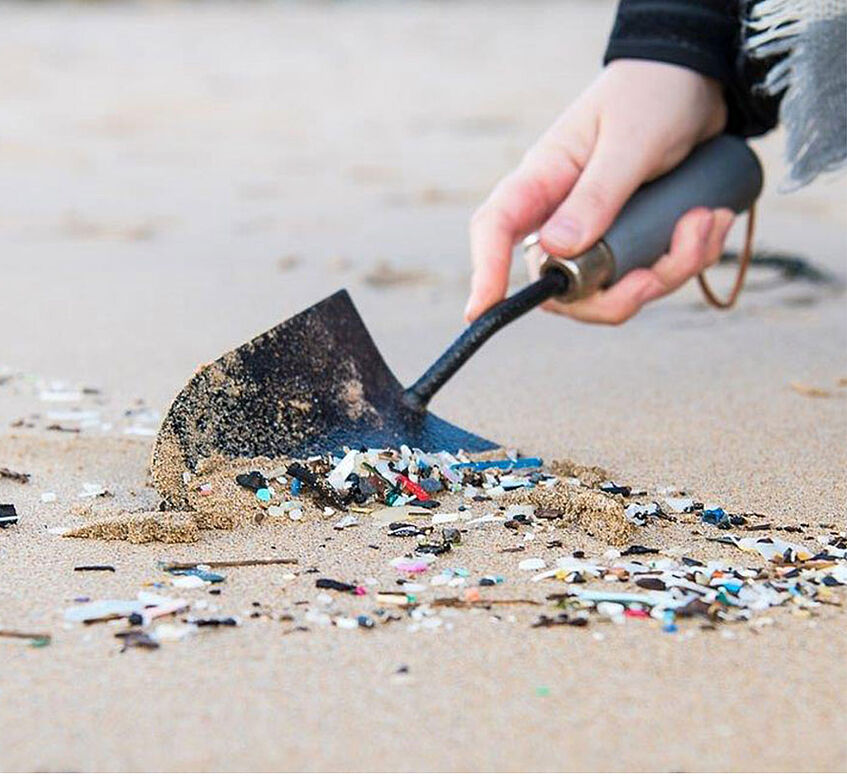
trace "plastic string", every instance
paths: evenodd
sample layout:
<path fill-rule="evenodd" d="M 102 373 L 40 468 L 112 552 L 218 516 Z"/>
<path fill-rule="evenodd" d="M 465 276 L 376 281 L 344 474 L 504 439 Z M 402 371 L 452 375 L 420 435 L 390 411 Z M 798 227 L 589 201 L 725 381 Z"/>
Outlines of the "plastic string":
<path fill-rule="evenodd" d="M 699 285 L 708 303 L 719 309 L 728 309 L 734 306 L 743 288 L 746 276 L 752 258 L 755 227 L 756 202 L 749 209 L 748 214 L 745 239 L 743 249 L 739 259 L 739 267 L 735 282 L 729 296 L 723 300 L 717 297 L 705 277 L 705 273 L 701 272 L 697 277 Z"/>

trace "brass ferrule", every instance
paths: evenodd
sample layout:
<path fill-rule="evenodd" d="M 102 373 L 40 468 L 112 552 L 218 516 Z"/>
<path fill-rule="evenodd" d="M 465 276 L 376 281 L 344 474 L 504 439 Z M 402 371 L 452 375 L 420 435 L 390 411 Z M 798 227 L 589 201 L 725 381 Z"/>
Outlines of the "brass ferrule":
<path fill-rule="evenodd" d="M 560 302 L 567 303 L 586 297 L 610 282 L 614 276 L 615 268 L 614 256 L 604 241 L 600 240 L 585 252 L 573 258 L 562 258 L 546 252 L 541 245 L 539 236 L 536 232 L 523 241 L 525 259 L 538 265 L 542 274 L 551 269 L 556 269 L 564 273 L 569 279 L 568 290 L 555 298 Z"/>

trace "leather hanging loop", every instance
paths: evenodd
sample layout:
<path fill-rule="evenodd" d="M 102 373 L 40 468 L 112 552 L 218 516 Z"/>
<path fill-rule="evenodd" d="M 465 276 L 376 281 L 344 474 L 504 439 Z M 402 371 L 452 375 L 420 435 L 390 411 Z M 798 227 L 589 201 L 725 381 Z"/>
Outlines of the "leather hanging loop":
<path fill-rule="evenodd" d="M 719 309 L 728 309 L 734 306 L 739 297 L 744 285 L 746 276 L 752 256 L 755 228 L 756 202 L 750 208 L 748 212 L 745 241 L 739 263 L 738 271 L 734 285 L 728 297 L 723 300 L 717 297 L 705 277 L 705 273 L 701 272 L 697 277 L 699 285 L 708 303 Z"/>

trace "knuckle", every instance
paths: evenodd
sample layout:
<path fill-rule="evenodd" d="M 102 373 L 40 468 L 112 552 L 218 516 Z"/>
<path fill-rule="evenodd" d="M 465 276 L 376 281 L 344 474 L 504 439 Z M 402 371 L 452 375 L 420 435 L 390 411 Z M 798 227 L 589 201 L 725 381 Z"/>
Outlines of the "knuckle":
<path fill-rule="evenodd" d="M 607 191 L 600 183 L 593 181 L 585 181 L 581 186 L 579 195 L 582 202 L 589 213 L 597 213 L 607 215 L 611 209 L 611 202 Z"/>
<path fill-rule="evenodd" d="M 704 250 L 693 249 L 680 254 L 677 259 L 677 266 L 681 274 L 687 278 L 697 273 L 703 266 L 707 264 L 707 258 Z"/>
<path fill-rule="evenodd" d="M 490 202 L 486 201 L 473 212 L 469 221 L 471 234 L 475 235 L 484 229 L 490 220 L 491 210 Z"/>

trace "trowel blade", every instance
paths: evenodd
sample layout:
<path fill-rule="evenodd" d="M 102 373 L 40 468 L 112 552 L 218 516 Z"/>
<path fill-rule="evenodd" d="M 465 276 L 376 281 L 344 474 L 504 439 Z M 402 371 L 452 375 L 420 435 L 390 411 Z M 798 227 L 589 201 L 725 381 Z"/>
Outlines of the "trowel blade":
<path fill-rule="evenodd" d="M 341 290 L 200 369 L 174 400 L 162 424 L 153 450 L 152 469 L 154 485 L 173 506 L 186 503 L 182 472 L 193 472 L 200 461 L 218 454 L 226 459 L 287 456 L 298 457 L 340 450 L 341 446 L 360 447 L 395 447 L 404 444 L 427 451 L 485 451 L 499 446 L 493 442 L 453 425 L 428 412 L 415 412 L 402 403 L 403 387 L 387 367 L 346 290 Z"/>

